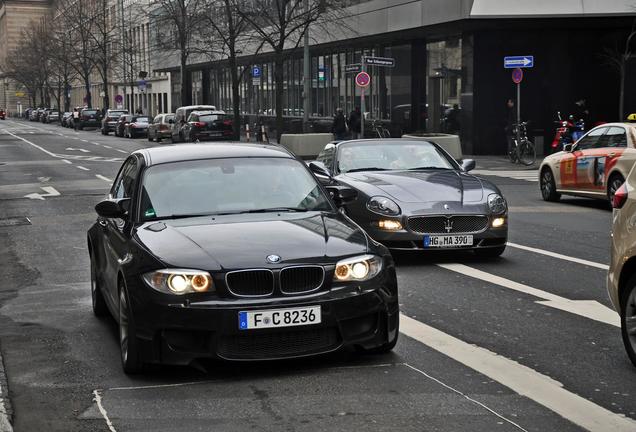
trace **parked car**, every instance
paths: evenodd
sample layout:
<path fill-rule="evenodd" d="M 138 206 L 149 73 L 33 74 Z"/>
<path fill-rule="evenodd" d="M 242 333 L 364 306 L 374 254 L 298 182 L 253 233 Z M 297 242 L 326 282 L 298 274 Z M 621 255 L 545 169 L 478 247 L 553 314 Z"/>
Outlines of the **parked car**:
<path fill-rule="evenodd" d="M 82 130 L 87 127 L 100 127 L 100 118 L 101 118 L 99 110 L 96 108 L 85 108 L 80 111 L 80 113 L 78 129 Z"/>
<path fill-rule="evenodd" d="M 0 119 L 5 120 L 6 115 L 6 111 L 4 109 L 0 109 Z"/>
<path fill-rule="evenodd" d="M 467 159 L 460 164 L 436 143 L 403 139 L 367 139 L 344 141 L 328 144 L 315 161 L 310 163 L 310 168 L 328 184 L 336 184 L 357 190 L 357 199 L 344 206 L 346 214 L 363 228 L 377 241 L 392 249 L 411 250 L 472 250 L 478 255 L 486 257 L 500 256 L 506 248 L 508 229 L 508 214 L 507 203 L 500 190 L 492 183 L 469 174 L 476 164 L 473 160 Z"/>
<path fill-rule="evenodd" d="M 185 138 L 183 129 L 186 124 L 188 118 L 193 111 L 216 111 L 216 107 L 212 105 L 193 105 L 187 106 L 180 107 L 176 110 L 175 115 L 175 121 L 172 125 L 171 132 L 171 136 L 172 142 L 181 142 L 185 141 Z"/>
<path fill-rule="evenodd" d="M 230 138 L 233 134 L 233 124 L 231 119 L 226 115 L 224 111 L 201 111 L 197 110 L 192 112 L 183 127 L 183 136 L 187 142 L 214 140 L 221 140 Z"/>
<path fill-rule="evenodd" d="M 130 122 L 134 115 L 130 114 L 124 114 L 119 117 L 115 126 L 114 135 L 120 137 L 124 137 L 124 133 L 126 125 Z"/>
<path fill-rule="evenodd" d="M 399 337 L 398 287 L 394 263 L 387 248 L 371 240 L 366 232 L 337 209 L 355 195 L 353 190 L 339 186 L 322 187 L 302 162 L 284 148 L 277 146 L 222 144 L 185 145 L 181 146 L 157 146 L 136 151 L 123 163 L 107 198 L 96 205 L 97 220 L 87 233 L 90 264 L 92 305 L 94 314 L 104 316 L 110 313 L 119 325 L 120 359 L 125 373 L 139 373 L 149 363 L 187 364 L 198 358 L 216 358 L 241 361 L 306 357 L 354 347 L 361 351 L 378 353 L 392 351 Z"/>
<path fill-rule="evenodd" d="M 636 230 L 634 230 L 634 214 L 636 214 L 636 169 L 631 169 L 626 177 L 626 181 L 615 191 L 612 202 L 613 212 L 611 233 L 610 264 L 607 276 L 607 285 L 608 293 L 615 310 L 619 313 L 620 319 L 622 339 L 628 356 L 632 363 L 636 366 Z"/>
<path fill-rule="evenodd" d="M 66 127 L 71 127 L 69 119 L 72 117 L 72 112 L 64 112 L 62 115 L 60 120 L 61 126 Z"/>
<path fill-rule="evenodd" d="M 148 127 L 148 141 L 152 141 L 161 142 L 162 139 L 171 137 L 171 127 L 174 122 L 175 115 L 171 113 L 166 114 L 160 114 L 155 117 L 152 122 Z"/>
<path fill-rule="evenodd" d="M 33 108 L 28 107 L 30 108 L 27 108 L 23 111 L 22 116 L 25 119 L 30 119 L 30 114 L 33 109 Z"/>
<path fill-rule="evenodd" d="M 148 132 L 149 121 L 150 121 L 149 117 L 145 115 L 134 115 L 131 119 L 124 127 L 124 136 L 131 139 L 141 136 L 146 136 Z"/>
<path fill-rule="evenodd" d="M 30 111 L 29 116 L 29 120 L 32 121 L 38 121 L 40 115 L 42 111 L 41 107 Z"/>
<path fill-rule="evenodd" d="M 59 111 L 56 109 L 46 109 L 42 115 L 42 120 L 41 118 L 42 123 L 47 123 L 56 122 L 60 120 Z"/>
<path fill-rule="evenodd" d="M 115 131 L 116 124 L 121 115 L 128 114 L 128 110 L 114 109 L 107 110 L 101 123 L 101 133 L 104 135 L 108 135 L 110 131 Z"/>
<path fill-rule="evenodd" d="M 547 201 L 558 201 L 563 194 L 608 200 L 611 204 L 615 192 L 622 184 L 636 161 L 636 125 L 629 123 L 607 123 L 592 129 L 573 144 L 565 144 L 563 150 L 546 157 L 541 164 L 539 170 L 539 183 L 542 198 Z"/>

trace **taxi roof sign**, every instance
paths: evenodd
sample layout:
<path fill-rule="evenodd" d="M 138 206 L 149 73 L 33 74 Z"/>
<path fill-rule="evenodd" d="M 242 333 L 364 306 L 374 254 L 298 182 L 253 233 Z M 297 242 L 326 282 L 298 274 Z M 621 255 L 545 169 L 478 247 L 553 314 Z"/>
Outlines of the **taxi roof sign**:
<path fill-rule="evenodd" d="M 636 123 L 636 113 L 633 113 L 627 116 L 627 121 L 631 123 Z"/>

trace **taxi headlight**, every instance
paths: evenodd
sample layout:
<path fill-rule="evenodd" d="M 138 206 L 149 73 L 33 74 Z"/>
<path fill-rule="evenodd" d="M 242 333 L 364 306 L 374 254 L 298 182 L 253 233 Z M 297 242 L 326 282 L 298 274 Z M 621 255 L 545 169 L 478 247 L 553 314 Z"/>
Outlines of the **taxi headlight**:
<path fill-rule="evenodd" d="M 381 196 L 373 196 L 368 200 L 367 205 L 367 209 L 375 213 L 383 215 L 395 216 L 399 215 L 401 211 L 400 208 L 394 201 L 387 197 Z"/>
<path fill-rule="evenodd" d="M 505 213 L 507 209 L 507 204 L 505 199 L 501 195 L 497 194 L 490 194 L 488 197 L 488 206 L 490 211 L 494 214 L 498 214 Z"/>
<path fill-rule="evenodd" d="M 366 255 L 362 256 L 354 257 L 339 261 L 336 265 L 334 277 L 334 281 L 340 282 L 353 281 L 366 281 L 376 276 L 382 270 L 382 260 L 380 257 L 373 255 Z"/>
<path fill-rule="evenodd" d="M 197 292 L 207 292 L 214 291 L 213 281 L 211 275 L 207 272 L 197 270 L 181 269 L 163 269 L 153 272 L 147 273 L 142 276 L 143 280 L 151 287 L 160 292 L 179 295 Z"/>

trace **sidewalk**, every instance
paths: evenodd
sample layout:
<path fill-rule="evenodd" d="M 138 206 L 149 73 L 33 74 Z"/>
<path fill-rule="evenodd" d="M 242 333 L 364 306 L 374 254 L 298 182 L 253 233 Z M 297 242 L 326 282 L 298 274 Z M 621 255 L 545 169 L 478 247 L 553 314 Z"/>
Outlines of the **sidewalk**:
<path fill-rule="evenodd" d="M 472 155 L 464 155 L 463 159 L 474 159 L 476 162 L 476 169 L 479 170 L 506 171 L 520 171 L 537 170 L 543 158 L 544 157 L 537 157 L 537 161 L 532 166 L 525 166 L 521 164 L 515 164 L 511 163 L 508 157 L 502 155 L 494 156 Z"/>

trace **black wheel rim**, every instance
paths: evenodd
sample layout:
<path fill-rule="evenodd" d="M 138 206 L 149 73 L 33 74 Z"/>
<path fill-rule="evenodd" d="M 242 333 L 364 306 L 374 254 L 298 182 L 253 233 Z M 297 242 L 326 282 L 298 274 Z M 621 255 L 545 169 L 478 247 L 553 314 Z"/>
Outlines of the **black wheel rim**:
<path fill-rule="evenodd" d="M 620 178 L 616 178 L 612 180 L 612 181 L 609 188 L 609 197 L 610 201 L 613 201 L 614 196 L 617 190 L 622 186 L 623 182 Z"/>
<path fill-rule="evenodd" d="M 541 180 L 541 189 L 543 197 L 544 198 L 548 198 L 551 196 L 552 192 L 552 177 L 551 172 L 546 170 L 542 173 Z"/>
<path fill-rule="evenodd" d="M 128 324 L 129 326 L 128 308 L 127 301 L 125 293 L 122 288 L 120 291 L 119 324 L 120 342 L 122 361 L 126 364 L 128 357 L 128 343 L 129 333 Z"/>
<path fill-rule="evenodd" d="M 631 347 L 632 352 L 636 352 L 636 289 L 632 289 L 627 300 L 625 308 L 625 313 L 624 322 L 627 338 Z"/>

